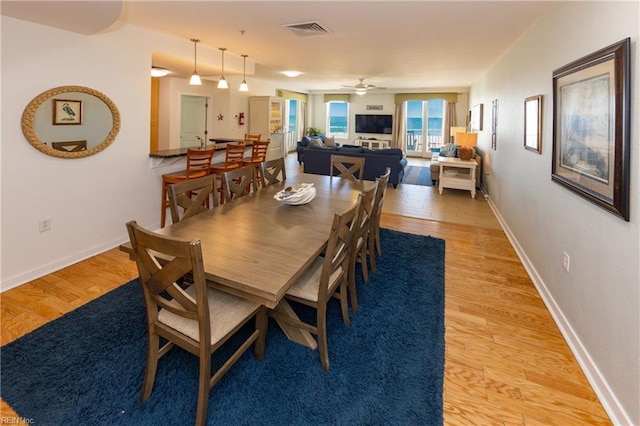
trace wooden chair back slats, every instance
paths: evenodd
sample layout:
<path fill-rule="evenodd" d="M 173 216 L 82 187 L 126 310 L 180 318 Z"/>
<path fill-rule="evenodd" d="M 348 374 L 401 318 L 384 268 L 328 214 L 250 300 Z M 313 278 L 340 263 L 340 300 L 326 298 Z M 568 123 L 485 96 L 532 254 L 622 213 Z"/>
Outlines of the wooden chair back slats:
<path fill-rule="evenodd" d="M 78 141 L 52 142 L 52 148 L 61 151 L 72 152 L 76 152 L 83 151 L 87 150 L 87 140 L 80 140 Z"/>
<path fill-rule="evenodd" d="M 260 165 L 261 171 L 260 175 L 261 185 L 263 187 L 282 182 L 286 180 L 286 170 L 284 158 L 280 158 L 262 162 Z"/>
<path fill-rule="evenodd" d="M 364 175 L 365 157 L 356 157 L 336 155 L 331 155 L 331 165 L 330 176 L 336 176 L 335 171 L 337 171 L 339 177 L 349 179 L 355 182 L 362 182 L 364 179 Z"/>
<path fill-rule="evenodd" d="M 261 134 L 255 134 L 245 133 L 244 136 L 244 141 L 247 142 L 251 142 L 260 141 L 261 139 Z"/>
<path fill-rule="evenodd" d="M 380 220 L 383 202 L 387 187 L 391 170 L 390 168 L 386 168 L 385 173 L 377 179 L 378 182 L 375 196 L 374 205 L 371 221 L 368 245 L 369 256 L 369 260 L 371 264 L 371 268 L 373 272 L 377 272 L 377 267 L 375 259 L 375 251 L 377 251 L 380 256 L 382 253 L 380 239 Z"/>
<path fill-rule="evenodd" d="M 199 178 L 210 174 L 211 163 L 215 150 L 215 146 L 211 146 L 210 148 L 202 150 L 200 149 L 187 149 L 187 169 L 179 172 L 163 174 L 162 178 L 161 223 L 161 227 L 165 227 L 166 210 L 170 205 L 168 198 L 168 186 L 172 184 L 183 182 L 186 180 Z"/>
<path fill-rule="evenodd" d="M 223 173 L 223 185 L 225 198 L 226 202 L 258 190 L 257 183 L 256 172 L 254 166 L 245 166 L 245 167 L 234 169 Z"/>
<path fill-rule="evenodd" d="M 265 161 L 268 150 L 268 147 L 270 143 L 270 140 L 266 141 L 259 141 L 253 142 L 252 148 L 251 161 L 253 163 L 260 163 Z"/>
<path fill-rule="evenodd" d="M 227 169 L 231 167 L 241 167 L 246 147 L 246 144 L 242 143 L 234 144 L 227 144 L 225 160 L 225 165 Z"/>
<path fill-rule="evenodd" d="M 187 179 L 191 179 L 207 175 L 210 173 L 211 162 L 215 151 L 215 144 L 211 148 L 202 150 L 200 149 L 188 149 L 187 154 L 187 167 L 186 171 Z"/>
<path fill-rule="evenodd" d="M 349 268 L 349 290 L 352 309 L 355 313 L 358 309 L 356 283 L 355 278 L 355 269 L 357 261 L 360 260 L 363 277 L 365 282 L 369 282 L 367 259 L 369 233 L 371 229 L 372 219 L 374 212 L 375 195 L 377 190 L 378 180 L 372 188 L 362 193 L 362 200 L 361 205 L 356 222 L 356 229 L 351 252 L 351 258 Z"/>
<path fill-rule="evenodd" d="M 175 344 L 200 358 L 196 415 L 196 425 L 206 425 L 209 391 L 253 343 L 256 358 L 263 359 L 267 326 L 266 309 L 258 303 L 246 300 L 209 288 L 206 281 L 200 240 L 182 240 L 154 233 L 140 227 L 134 220 L 126 225 L 139 273 L 146 306 L 148 329 L 147 359 L 141 395 L 142 401 L 148 400 L 153 389 L 158 362 Z M 255 329 L 213 374 L 211 361 L 213 352 L 253 318 L 257 321 Z M 187 274 L 194 280 L 192 285 L 185 289 L 175 283 Z M 227 332 L 213 332 L 211 323 L 225 322 L 223 329 Z"/>
<path fill-rule="evenodd" d="M 344 324 L 350 324 L 348 308 L 348 274 L 351 250 L 351 245 L 355 236 L 358 214 L 363 197 L 361 193 L 356 203 L 345 211 L 334 215 L 327 246 L 323 257 L 317 258 L 310 268 L 288 291 L 285 297 L 290 300 L 310 306 L 316 310 L 316 325 L 305 323 L 297 317 L 285 315 L 277 308 L 268 313 L 278 321 L 296 325 L 317 335 L 319 354 L 321 365 L 324 370 L 329 370 L 328 342 L 327 337 L 327 305 L 334 295 L 340 300 Z"/>
<path fill-rule="evenodd" d="M 170 185 L 168 186 L 168 193 L 173 224 L 208 210 L 210 206 L 215 208 L 218 204 L 218 198 L 215 194 L 215 176 L 210 175 Z"/>
<path fill-rule="evenodd" d="M 349 269 L 349 265 L 351 250 L 357 228 L 357 221 L 358 213 L 361 208 L 362 200 L 362 194 L 360 194 L 357 202 L 351 207 L 342 213 L 335 215 L 325 254 L 325 259 L 320 280 L 319 301 L 327 301 L 333 289 L 329 286 L 330 277 L 339 270 L 342 278 L 346 280 Z"/>

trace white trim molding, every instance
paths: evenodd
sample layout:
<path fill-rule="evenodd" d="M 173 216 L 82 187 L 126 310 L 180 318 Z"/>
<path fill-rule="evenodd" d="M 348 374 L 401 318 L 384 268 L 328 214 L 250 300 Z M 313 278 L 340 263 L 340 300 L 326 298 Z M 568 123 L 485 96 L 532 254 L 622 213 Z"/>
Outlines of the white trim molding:
<path fill-rule="evenodd" d="M 530 260 L 491 199 L 487 199 L 489 204 L 511 244 L 555 322 L 586 377 L 611 420 L 614 425 L 633 425 L 630 417 L 613 392 L 602 374 L 570 324 Z"/>

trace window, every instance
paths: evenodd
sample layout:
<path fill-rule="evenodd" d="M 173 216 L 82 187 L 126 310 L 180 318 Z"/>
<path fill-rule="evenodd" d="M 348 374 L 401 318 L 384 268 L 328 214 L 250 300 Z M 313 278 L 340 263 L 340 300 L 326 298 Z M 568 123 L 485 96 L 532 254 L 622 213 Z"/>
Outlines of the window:
<path fill-rule="evenodd" d="M 327 133 L 326 131 L 327 136 L 331 136 L 344 138 L 348 138 L 349 131 L 348 127 L 349 107 L 349 103 L 342 101 L 329 101 L 327 104 L 327 121 L 326 125 Z"/>
<path fill-rule="evenodd" d="M 424 101 L 419 100 L 413 101 L 406 101 L 406 141 L 407 153 L 420 155 L 425 154 L 434 148 L 438 147 L 442 144 L 442 140 L 444 129 L 444 122 L 443 118 L 444 114 L 445 101 L 439 99 Z"/>
<path fill-rule="evenodd" d="M 293 99 L 289 99 L 287 102 L 288 104 L 288 108 L 287 122 L 286 126 L 287 126 L 289 132 L 292 132 L 292 134 L 297 135 L 297 100 Z"/>

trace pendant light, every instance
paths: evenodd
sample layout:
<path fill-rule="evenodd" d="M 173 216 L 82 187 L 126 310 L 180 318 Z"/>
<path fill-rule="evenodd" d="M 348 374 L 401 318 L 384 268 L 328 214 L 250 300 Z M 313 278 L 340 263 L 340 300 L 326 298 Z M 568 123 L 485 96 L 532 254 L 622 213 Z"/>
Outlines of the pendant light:
<path fill-rule="evenodd" d="M 226 49 L 227 48 L 219 48 L 220 51 L 221 49 L 222 55 L 222 74 L 218 83 L 218 88 L 221 89 L 227 89 L 228 87 L 227 81 L 225 80 L 224 73 L 224 53 Z"/>
<path fill-rule="evenodd" d="M 248 86 L 246 82 L 246 59 L 249 55 L 244 54 L 240 56 L 244 57 L 243 58 L 243 80 L 240 86 L 239 91 L 244 92 L 248 92 L 249 90 Z"/>
<path fill-rule="evenodd" d="M 200 41 L 199 39 L 191 39 L 191 40 L 194 44 L 194 71 L 191 77 L 189 84 L 192 85 L 202 85 L 202 83 L 200 77 L 197 72 L 197 43 L 201 42 Z"/>

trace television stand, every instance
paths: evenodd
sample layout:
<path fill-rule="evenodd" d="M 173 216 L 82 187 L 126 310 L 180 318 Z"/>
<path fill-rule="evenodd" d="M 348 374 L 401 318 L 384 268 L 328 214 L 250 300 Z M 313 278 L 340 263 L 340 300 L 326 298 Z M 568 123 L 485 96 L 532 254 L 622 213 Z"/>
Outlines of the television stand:
<path fill-rule="evenodd" d="M 390 140 L 374 139 L 362 138 L 358 138 L 353 141 L 354 146 L 355 145 L 374 150 L 381 149 L 386 149 L 390 147 Z"/>

